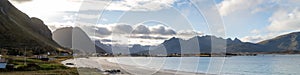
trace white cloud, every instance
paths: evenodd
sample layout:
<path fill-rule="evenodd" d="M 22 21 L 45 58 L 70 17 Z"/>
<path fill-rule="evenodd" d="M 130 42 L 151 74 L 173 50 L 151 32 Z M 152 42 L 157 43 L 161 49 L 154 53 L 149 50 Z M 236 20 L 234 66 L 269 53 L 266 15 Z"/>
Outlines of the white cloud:
<path fill-rule="evenodd" d="M 181 31 L 177 31 L 176 37 L 184 39 L 189 39 L 195 36 L 199 36 L 203 35 L 203 33 L 198 31 L 188 30 L 179 30 Z"/>
<path fill-rule="evenodd" d="M 260 35 L 256 35 L 258 36 L 246 36 L 240 39 L 244 42 L 254 42 L 254 43 L 264 40 L 264 37 Z"/>
<path fill-rule="evenodd" d="M 300 32 L 296 30 L 292 31 L 284 32 L 274 32 L 268 33 L 264 35 L 259 35 L 261 34 L 250 36 L 246 36 L 240 39 L 244 42 L 255 42 L 253 43 L 262 42 L 260 41 L 271 39 L 279 36 L 282 35 L 288 34 L 292 32 Z"/>
<path fill-rule="evenodd" d="M 177 34 L 180 35 L 202 35 L 204 33 L 200 32 L 191 30 L 180 30 L 182 31 L 178 31 Z"/>
<path fill-rule="evenodd" d="M 68 22 L 74 22 L 74 18 L 76 21 L 76 18 L 81 20 L 82 19 L 95 19 L 95 20 L 101 16 L 98 14 L 91 14 L 87 15 L 84 11 L 99 11 L 99 13 L 103 10 L 108 10 L 129 11 L 155 11 L 165 9 L 170 7 L 174 4 L 175 0 L 114 0 L 110 1 L 102 0 L 10 0 L 10 2 L 19 9 L 24 12 L 31 17 L 37 17 L 41 19 L 47 24 L 59 23 Z M 109 21 L 106 19 L 100 19 L 103 21 Z M 59 19 L 63 18 L 62 19 L 64 20 L 57 20 Z M 105 9 L 103 8 L 108 7 Z M 81 12 L 78 11 L 83 11 Z"/>
<path fill-rule="evenodd" d="M 255 34 L 260 34 L 262 32 L 259 30 L 255 29 L 251 31 L 250 32 L 250 33 Z"/>
<path fill-rule="evenodd" d="M 92 14 L 78 14 L 77 17 L 83 19 L 98 19 L 99 17 L 99 16 Z M 102 19 L 101 19 L 102 21 L 104 20 Z"/>
<path fill-rule="evenodd" d="M 257 11 L 259 10 L 256 8 L 260 8 L 258 6 L 263 3 L 269 0 L 225 0 L 223 1 L 219 4 L 218 3 L 219 9 L 219 11 L 222 16 L 225 16 L 231 14 L 231 13 L 245 10 L 250 10 L 248 9 L 252 10 Z"/>
<path fill-rule="evenodd" d="M 264 40 L 270 39 L 276 36 L 274 33 L 269 33 L 271 34 L 263 35 L 258 35 L 250 36 L 246 36 L 240 39 L 244 42 L 251 42 L 255 43 L 260 42 Z"/>
<path fill-rule="evenodd" d="M 295 8 L 295 9 L 291 11 L 285 10 L 281 9 L 283 10 L 279 10 L 277 11 L 269 18 L 270 24 L 267 28 L 269 31 L 283 31 L 298 30 L 300 29 L 299 26 L 300 28 L 300 10 L 297 8 Z"/>
<path fill-rule="evenodd" d="M 114 1 L 105 9 L 108 10 L 112 10 L 127 11 L 154 11 L 163 9 L 171 7 L 172 5 L 175 1 L 176 0 L 123 0 L 119 1 Z"/>
<path fill-rule="evenodd" d="M 38 17 L 45 16 L 57 15 L 57 13 L 65 11 L 78 11 L 78 9 L 80 6 L 81 2 L 74 1 L 68 0 L 33 0 L 29 2 L 19 3 L 14 0 L 10 2 L 15 5 L 13 6 L 15 6 L 22 11 L 26 13 L 30 16 Z"/>
<path fill-rule="evenodd" d="M 47 25 L 48 27 L 52 32 L 56 30 L 57 29 L 67 27 L 74 27 L 75 24 L 72 22 L 68 21 L 68 22 L 61 23 L 57 22 L 53 23 L 50 23 Z"/>

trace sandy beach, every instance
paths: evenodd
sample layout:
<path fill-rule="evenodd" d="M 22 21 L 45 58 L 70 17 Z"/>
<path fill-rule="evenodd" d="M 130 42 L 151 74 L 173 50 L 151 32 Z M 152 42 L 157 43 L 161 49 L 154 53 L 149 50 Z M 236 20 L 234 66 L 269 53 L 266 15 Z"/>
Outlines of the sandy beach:
<path fill-rule="evenodd" d="M 121 73 L 116 74 L 119 75 L 142 75 L 140 74 L 147 75 L 180 75 L 206 75 L 201 73 L 184 72 L 180 71 L 170 70 L 161 69 L 157 70 L 145 67 L 140 66 L 136 66 L 113 63 L 106 60 L 111 58 L 113 57 L 90 57 L 88 58 L 79 58 L 66 60 L 61 63 L 69 67 L 81 67 L 96 68 L 100 70 L 100 71 L 111 70 L 121 70 Z M 66 63 L 73 63 L 76 65 L 66 65 Z M 80 70 L 78 70 L 79 72 L 80 74 Z M 124 68 L 125 67 L 127 68 Z"/>

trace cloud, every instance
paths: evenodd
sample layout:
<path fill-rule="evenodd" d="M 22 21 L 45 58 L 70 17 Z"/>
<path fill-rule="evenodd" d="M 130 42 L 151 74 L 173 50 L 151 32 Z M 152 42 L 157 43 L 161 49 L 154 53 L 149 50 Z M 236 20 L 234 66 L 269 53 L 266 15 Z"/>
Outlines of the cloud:
<path fill-rule="evenodd" d="M 125 34 L 136 35 L 140 34 L 147 35 L 176 35 L 176 32 L 172 29 L 168 27 L 160 25 L 152 26 L 139 25 L 136 26 L 127 24 L 108 24 L 106 25 L 99 25 L 95 27 L 97 28 L 95 28 L 98 34 L 102 35 L 119 34 Z"/>
<path fill-rule="evenodd" d="M 79 15 L 78 13 L 78 18 L 83 19 L 96 19 L 96 20 L 100 17 L 94 14 L 88 14 L 80 13 Z"/>
<path fill-rule="evenodd" d="M 173 29 L 169 27 L 165 26 L 158 24 L 160 25 L 148 26 L 142 25 L 138 25 L 120 24 L 108 24 L 104 25 L 99 25 L 94 27 L 97 27 L 93 29 L 96 29 L 97 34 L 103 35 L 120 34 L 130 34 L 130 36 L 132 35 L 136 36 L 134 35 L 141 36 L 139 35 L 145 36 L 150 35 L 155 37 L 160 36 L 190 36 L 203 35 L 203 33 L 198 31 L 190 30 L 184 30 L 176 31 Z M 139 37 L 134 37 L 137 38 Z M 150 37 L 145 37 L 148 38 Z"/>
<path fill-rule="evenodd" d="M 177 34 L 178 35 L 203 35 L 203 33 L 201 32 L 199 32 L 191 30 L 180 30 L 182 31 L 178 31 Z"/>
<path fill-rule="evenodd" d="M 111 10 L 126 11 L 154 11 L 163 9 L 168 8 L 172 6 L 173 3 L 174 5 L 175 0 L 121 0 L 119 1 L 115 0 L 117 1 L 112 1 L 110 4 L 105 10 Z"/>
<path fill-rule="evenodd" d="M 261 31 L 256 29 L 253 30 L 249 32 L 253 34 L 257 34 L 261 33 Z"/>
<path fill-rule="evenodd" d="M 222 16 L 225 16 L 230 14 L 234 12 L 237 12 L 245 10 L 249 10 L 249 9 L 254 11 L 258 11 L 259 7 L 259 5 L 269 0 L 225 0 L 223 1 L 219 4 L 218 3 L 219 9 L 219 11 Z"/>
<path fill-rule="evenodd" d="M 99 40 L 104 43 L 107 44 L 125 44 L 127 43 L 132 44 L 151 45 L 156 45 L 162 43 L 163 41 L 168 39 L 172 37 L 176 37 L 180 38 L 184 36 L 185 37 L 189 36 L 188 37 L 190 38 L 197 35 L 202 35 L 202 33 L 200 32 L 188 30 L 181 30 L 177 32 L 174 30 L 172 28 L 161 25 L 147 26 L 143 25 L 139 25 L 119 24 L 115 23 L 113 24 L 98 25 L 94 26 L 88 25 L 79 26 L 94 40 Z M 113 38 L 116 37 L 126 38 L 128 39 Z M 63 28 L 61 27 L 57 27 L 51 26 L 52 29 L 52 27 L 57 28 Z"/>
<path fill-rule="evenodd" d="M 174 35 L 177 33 L 175 31 L 170 28 L 164 27 L 166 26 L 158 25 L 156 26 L 150 27 L 150 30 L 152 34 L 156 34 L 167 35 Z"/>
<path fill-rule="evenodd" d="M 114 34 L 126 34 L 131 33 L 133 29 L 132 26 L 125 24 L 119 24 L 115 25 L 111 27 L 113 35 Z"/>
<path fill-rule="evenodd" d="M 264 40 L 266 40 L 280 36 L 281 35 L 288 34 L 291 32 L 284 32 L 280 33 L 274 32 L 276 33 L 268 33 L 264 35 L 260 35 L 259 33 L 259 35 L 247 36 L 246 36 L 240 39 L 244 42 L 254 42 L 255 43 L 260 42 Z"/>
<path fill-rule="evenodd" d="M 101 35 L 105 35 L 108 36 L 106 35 L 111 35 L 112 32 L 106 28 L 102 27 L 96 27 L 96 32 Z"/>
<path fill-rule="evenodd" d="M 11 0 L 11 1 L 19 3 L 29 2 L 33 0 Z"/>
<path fill-rule="evenodd" d="M 132 33 L 137 34 L 147 34 L 151 33 L 149 29 L 149 28 L 144 25 L 140 25 L 136 26 L 132 32 Z"/>
<path fill-rule="evenodd" d="M 251 42 L 255 43 L 260 42 L 264 40 L 266 40 L 274 37 L 278 35 L 279 34 L 272 33 L 270 33 L 266 35 L 258 35 L 250 36 L 246 36 L 240 39 L 244 42 Z"/>
<path fill-rule="evenodd" d="M 265 39 L 264 36 L 258 35 L 256 36 L 246 36 L 240 39 L 244 42 L 256 42 L 254 43 L 261 41 Z"/>
<path fill-rule="evenodd" d="M 299 26 L 300 28 L 300 10 L 297 8 L 294 9 L 290 11 L 286 10 L 281 9 L 283 10 L 279 10 L 277 11 L 269 18 L 270 24 L 267 28 L 269 31 L 272 31 L 278 32 L 283 31 L 298 30 L 300 29 Z"/>

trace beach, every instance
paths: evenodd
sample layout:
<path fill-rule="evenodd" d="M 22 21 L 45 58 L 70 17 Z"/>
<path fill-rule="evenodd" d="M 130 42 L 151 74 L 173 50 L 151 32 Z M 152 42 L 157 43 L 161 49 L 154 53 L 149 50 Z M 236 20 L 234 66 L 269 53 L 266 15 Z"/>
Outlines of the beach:
<path fill-rule="evenodd" d="M 88 58 L 79 58 L 71 59 L 63 61 L 62 60 L 62 64 L 63 64 L 69 67 L 79 67 L 92 68 L 96 68 L 100 70 L 101 71 L 110 70 L 119 70 L 122 72 L 117 74 L 120 75 L 141 75 L 139 74 L 148 75 L 175 75 L 173 74 L 180 75 L 204 75 L 206 74 L 199 73 L 185 72 L 181 71 L 169 70 L 161 69 L 157 70 L 145 67 L 121 64 L 113 63 L 106 60 L 109 59 L 114 58 L 112 57 L 90 57 Z M 74 63 L 74 65 L 66 65 L 66 63 Z M 80 74 L 80 72 L 82 71 L 78 70 Z M 98 72 L 100 73 L 102 72 Z M 125 67 L 127 68 L 124 68 Z"/>

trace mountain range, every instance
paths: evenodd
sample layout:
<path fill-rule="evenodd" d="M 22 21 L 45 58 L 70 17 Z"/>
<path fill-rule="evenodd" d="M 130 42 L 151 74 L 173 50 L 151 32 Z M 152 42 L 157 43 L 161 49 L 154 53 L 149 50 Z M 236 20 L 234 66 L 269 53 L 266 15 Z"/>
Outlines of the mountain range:
<path fill-rule="evenodd" d="M 209 35 L 203 36 L 196 36 L 191 38 L 187 40 L 179 39 L 181 38 L 176 38 L 174 37 L 164 41 L 163 43 L 156 46 L 149 46 L 133 45 L 133 46 L 128 48 L 128 49 L 131 54 L 138 53 L 156 53 L 160 53 L 164 52 L 168 54 L 171 54 L 178 53 L 176 54 L 183 53 L 189 54 L 194 53 L 210 53 L 216 51 L 220 51 L 230 53 L 257 52 L 265 53 L 280 52 L 299 52 L 300 50 L 300 44 L 299 46 L 300 40 L 300 32 L 294 32 L 287 34 L 283 35 L 270 39 L 259 42 L 258 43 L 244 42 L 236 38 L 232 40 L 233 39 L 227 38 L 229 39 L 225 39 L 218 37 Z M 113 47 L 111 45 L 107 45 L 103 44 L 99 41 L 97 41 L 96 45 L 102 48 L 108 52 L 110 53 L 113 51 L 111 51 Z"/>
<path fill-rule="evenodd" d="M 197 36 L 187 40 L 179 39 L 181 38 L 176 38 L 174 37 L 170 39 L 165 41 L 161 44 L 155 49 L 152 50 L 155 50 L 151 52 L 153 52 L 156 50 L 164 50 L 169 54 L 178 53 L 176 54 L 182 53 L 186 53 L 188 54 L 200 52 L 203 53 L 210 53 L 216 51 L 220 51 L 230 53 L 250 52 L 287 52 L 285 51 L 299 52 L 300 50 L 300 44 L 299 46 L 300 40 L 300 32 L 294 32 L 292 33 L 283 35 L 257 43 L 243 42 L 236 38 L 233 40 L 229 38 L 225 39 L 213 36 L 208 35 L 204 36 Z"/>

